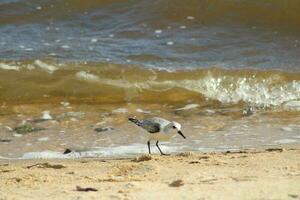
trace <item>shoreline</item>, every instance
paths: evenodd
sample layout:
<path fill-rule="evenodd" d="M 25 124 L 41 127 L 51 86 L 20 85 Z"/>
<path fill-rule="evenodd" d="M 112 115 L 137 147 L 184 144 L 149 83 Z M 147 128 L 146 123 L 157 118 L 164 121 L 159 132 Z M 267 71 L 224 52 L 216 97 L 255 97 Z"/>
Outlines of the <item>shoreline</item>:
<path fill-rule="evenodd" d="M 136 116 L 139 120 L 158 116 L 182 124 L 184 134 L 188 137 L 188 141 L 176 136 L 162 147 L 165 151 L 171 153 L 190 151 L 202 151 L 244 149 L 254 149 L 262 147 L 299 144 L 300 118 L 298 112 L 293 113 L 275 110 L 253 110 L 232 107 L 220 108 L 202 106 L 198 104 L 189 103 L 175 107 L 155 104 L 144 105 L 136 104 L 102 106 L 78 105 L 66 102 L 56 105 L 20 105 L 12 108 L 13 114 L 0 115 L 0 156 L 8 158 L 21 158 L 25 153 L 51 151 L 61 154 L 67 148 L 78 152 L 87 151 L 96 151 L 96 157 L 109 154 L 110 155 L 147 153 L 147 146 L 148 134 L 140 128 L 128 122 L 128 117 Z"/>
<path fill-rule="evenodd" d="M 300 181 L 300 145 L 290 148 L 273 147 L 265 150 L 245 150 L 234 152 L 215 152 L 209 153 L 189 152 L 168 156 L 150 155 L 142 155 L 135 158 L 121 158 L 117 159 L 101 158 L 90 158 L 59 160 L 24 160 L 0 162 L 0 192 L 2 200 L 20 199 L 116 199 L 221 199 L 298 199 L 300 195 L 299 191 Z"/>

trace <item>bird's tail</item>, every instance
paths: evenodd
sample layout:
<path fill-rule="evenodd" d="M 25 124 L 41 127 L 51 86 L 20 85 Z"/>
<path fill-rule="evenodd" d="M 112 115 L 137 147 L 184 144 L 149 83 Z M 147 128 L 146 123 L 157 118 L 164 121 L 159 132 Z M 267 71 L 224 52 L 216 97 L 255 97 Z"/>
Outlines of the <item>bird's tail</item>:
<path fill-rule="evenodd" d="M 141 126 L 141 122 L 137 119 L 133 118 L 128 118 L 128 120 L 134 123 L 139 126 Z"/>

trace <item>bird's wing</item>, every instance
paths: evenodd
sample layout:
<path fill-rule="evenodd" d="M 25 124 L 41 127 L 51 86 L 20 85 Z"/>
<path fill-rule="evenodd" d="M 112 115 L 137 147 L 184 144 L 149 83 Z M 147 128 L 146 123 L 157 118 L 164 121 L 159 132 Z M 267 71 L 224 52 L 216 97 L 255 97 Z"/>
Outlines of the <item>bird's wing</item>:
<path fill-rule="evenodd" d="M 168 126 L 171 122 L 165 119 L 157 117 L 152 117 L 154 118 L 150 118 L 149 121 L 151 121 L 155 123 L 159 123 L 161 127 L 162 130 L 165 126 Z"/>
<path fill-rule="evenodd" d="M 142 127 L 150 133 L 157 133 L 161 131 L 161 129 L 162 129 L 160 124 L 156 122 L 149 120 L 143 120 L 141 124 L 141 128 Z"/>

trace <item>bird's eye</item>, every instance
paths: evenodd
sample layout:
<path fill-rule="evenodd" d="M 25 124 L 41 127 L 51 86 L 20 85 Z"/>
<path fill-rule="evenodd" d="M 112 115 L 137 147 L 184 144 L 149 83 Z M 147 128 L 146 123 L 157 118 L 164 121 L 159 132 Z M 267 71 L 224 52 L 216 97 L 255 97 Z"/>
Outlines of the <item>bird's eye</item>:
<path fill-rule="evenodd" d="M 175 125 L 174 127 L 173 125 L 173 129 L 176 129 Z"/>

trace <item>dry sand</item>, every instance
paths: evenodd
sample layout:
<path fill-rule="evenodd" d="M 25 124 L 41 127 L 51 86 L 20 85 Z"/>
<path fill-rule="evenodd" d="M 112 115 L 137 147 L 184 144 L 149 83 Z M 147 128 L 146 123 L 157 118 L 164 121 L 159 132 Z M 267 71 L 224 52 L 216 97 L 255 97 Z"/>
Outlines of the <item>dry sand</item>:
<path fill-rule="evenodd" d="M 40 160 L 0 161 L 0 200 L 18 199 L 133 199 L 232 199 L 300 199 L 300 148 L 293 149 L 276 149 L 220 153 L 187 153 L 169 156 L 154 155 L 150 157 L 146 155 L 133 159 L 129 158 L 123 159 L 102 159 L 96 158 L 76 160 Z M 88 190 L 87 192 L 77 190 Z"/>

